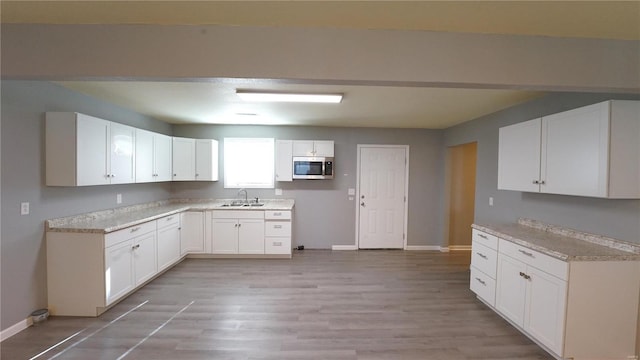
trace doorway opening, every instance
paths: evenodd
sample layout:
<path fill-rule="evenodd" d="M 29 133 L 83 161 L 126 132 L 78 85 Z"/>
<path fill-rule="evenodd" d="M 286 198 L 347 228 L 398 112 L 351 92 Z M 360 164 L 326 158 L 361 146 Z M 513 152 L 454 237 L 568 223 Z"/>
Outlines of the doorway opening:
<path fill-rule="evenodd" d="M 475 213 L 476 172 L 477 152 L 477 142 L 473 142 L 465 144 L 449 147 L 447 152 L 446 175 L 448 209 L 446 215 L 448 219 L 447 238 L 447 247 L 442 249 L 445 251 L 466 250 L 471 250 L 471 244 L 472 232 L 471 226 L 474 221 Z"/>

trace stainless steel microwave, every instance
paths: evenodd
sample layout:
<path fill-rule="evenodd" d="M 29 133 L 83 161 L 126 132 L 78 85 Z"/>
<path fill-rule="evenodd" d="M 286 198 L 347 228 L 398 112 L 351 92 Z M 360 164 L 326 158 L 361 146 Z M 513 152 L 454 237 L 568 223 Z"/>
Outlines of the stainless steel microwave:
<path fill-rule="evenodd" d="M 334 179 L 333 157 L 293 157 L 293 179 Z"/>

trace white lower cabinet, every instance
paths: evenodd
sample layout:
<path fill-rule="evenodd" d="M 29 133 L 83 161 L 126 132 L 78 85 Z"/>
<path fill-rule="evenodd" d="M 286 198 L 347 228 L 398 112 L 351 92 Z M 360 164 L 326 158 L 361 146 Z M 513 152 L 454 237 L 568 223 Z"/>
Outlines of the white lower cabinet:
<path fill-rule="evenodd" d="M 181 251 L 181 255 L 185 255 L 189 253 L 201 253 L 205 252 L 205 212 L 199 211 L 188 211 L 180 214 L 181 218 L 181 231 L 180 235 Z"/>
<path fill-rule="evenodd" d="M 265 236 L 264 240 L 265 246 L 265 254 L 291 255 L 292 214 L 291 211 L 265 211 Z"/>
<path fill-rule="evenodd" d="M 181 250 L 180 235 L 181 231 L 180 224 L 180 215 L 178 214 L 164 217 L 157 220 L 157 239 L 158 245 L 157 249 L 158 267 L 158 271 L 162 271 L 180 259 L 181 255 Z"/>
<path fill-rule="evenodd" d="M 212 212 L 212 254 L 264 254 L 264 211 L 230 211 L 223 210 Z"/>
<path fill-rule="evenodd" d="M 132 241 L 131 240 L 117 244 L 105 249 L 105 265 L 106 305 L 110 304 L 130 291 L 135 287 L 134 283 L 133 268 L 133 260 Z"/>
<path fill-rule="evenodd" d="M 637 325 L 640 284 L 640 261 L 563 261 L 517 244 L 474 229 L 473 248 L 470 284 L 472 290 L 496 311 L 524 333 L 556 357 L 563 359 L 626 359 L 634 354 L 638 332 Z M 497 266 L 495 278 L 495 293 L 490 290 L 493 279 L 485 273 L 492 269 L 490 248 L 493 238 L 497 240 Z M 495 294 L 495 305 L 490 301 Z"/>
<path fill-rule="evenodd" d="M 481 232 L 473 228 L 472 233 L 472 246 L 470 284 L 470 288 L 478 297 L 491 306 L 495 306 L 496 277 L 497 257 L 497 251 L 498 241 L 495 236 Z"/>

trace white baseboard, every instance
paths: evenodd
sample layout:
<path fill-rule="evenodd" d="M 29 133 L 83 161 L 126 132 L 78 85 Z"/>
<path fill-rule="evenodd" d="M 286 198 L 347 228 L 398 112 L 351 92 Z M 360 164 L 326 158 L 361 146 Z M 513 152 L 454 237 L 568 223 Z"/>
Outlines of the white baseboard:
<path fill-rule="evenodd" d="M 452 245 L 447 248 L 451 251 L 471 251 L 471 245 Z"/>
<path fill-rule="evenodd" d="M 29 317 L 19 322 L 0 332 L 0 342 L 5 340 L 33 325 L 33 321 L 31 317 Z"/>
<path fill-rule="evenodd" d="M 358 248 L 354 245 L 332 245 L 332 250 L 343 251 L 341 250 L 346 250 L 350 251 L 354 250 L 358 250 Z"/>
<path fill-rule="evenodd" d="M 441 251 L 441 247 L 439 246 L 428 245 L 426 246 L 413 246 L 407 245 L 405 249 L 405 250 L 410 251 Z"/>

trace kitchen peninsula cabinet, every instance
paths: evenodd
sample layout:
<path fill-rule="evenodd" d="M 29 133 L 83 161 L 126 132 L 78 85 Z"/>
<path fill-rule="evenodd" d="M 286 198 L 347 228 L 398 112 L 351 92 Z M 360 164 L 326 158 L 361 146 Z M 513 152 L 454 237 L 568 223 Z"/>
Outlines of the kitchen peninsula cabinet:
<path fill-rule="evenodd" d="M 629 359 L 635 354 L 638 328 L 638 305 L 640 301 L 640 246 L 608 238 L 526 220 L 518 223 L 489 226 L 474 225 L 474 234 L 481 234 L 490 240 L 497 239 L 497 260 L 495 306 L 488 301 L 486 294 L 474 290 L 479 297 L 496 312 L 558 359 Z M 480 273 L 472 260 L 471 273 Z M 475 285 L 473 274 L 469 283 L 473 291 Z"/>
<path fill-rule="evenodd" d="M 135 182 L 134 153 L 135 128 L 86 115 L 72 112 L 46 112 L 45 128 L 46 186 L 81 186 L 131 183 Z"/>
<path fill-rule="evenodd" d="M 637 145 L 640 141 L 640 101 L 612 100 L 559 113 L 501 128 L 499 132 L 498 189 L 607 198 L 624 198 L 635 199 L 640 198 L 640 149 Z"/>

